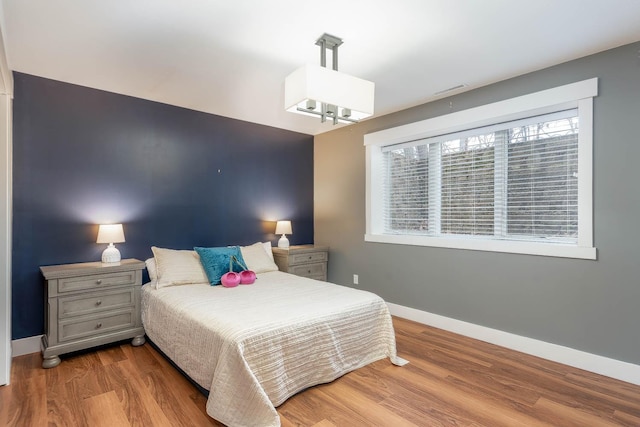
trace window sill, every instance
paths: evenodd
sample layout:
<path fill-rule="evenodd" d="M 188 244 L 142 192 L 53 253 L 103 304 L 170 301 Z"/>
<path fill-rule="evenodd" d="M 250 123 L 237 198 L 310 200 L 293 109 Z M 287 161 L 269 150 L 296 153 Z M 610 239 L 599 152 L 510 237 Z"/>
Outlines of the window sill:
<path fill-rule="evenodd" d="M 596 260 L 597 250 L 593 247 L 580 247 L 572 245 L 559 244 L 555 243 L 544 243 L 513 241 L 454 238 L 442 238 L 422 236 L 402 235 L 370 234 L 365 234 L 365 241 L 369 242 L 436 247 L 444 248 L 486 251 L 556 257 Z"/>

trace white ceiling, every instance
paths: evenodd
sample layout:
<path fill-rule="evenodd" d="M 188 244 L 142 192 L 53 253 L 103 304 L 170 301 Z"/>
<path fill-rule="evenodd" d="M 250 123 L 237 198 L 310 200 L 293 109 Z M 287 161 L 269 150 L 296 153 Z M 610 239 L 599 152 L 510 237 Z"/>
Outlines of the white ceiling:
<path fill-rule="evenodd" d="M 314 41 L 326 32 L 345 39 L 339 50 L 340 71 L 376 82 L 375 117 L 436 99 L 435 93 L 464 83 L 467 90 L 621 45 L 640 40 L 640 1 L 632 0 L 234 0 L 2 0 L 1 25 L 10 69 L 25 73 L 314 135 L 336 128 L 329 123 L 283 111 L 283 81 L 288 74 L 306 63 L 319 64 L 319 50 Z"/>

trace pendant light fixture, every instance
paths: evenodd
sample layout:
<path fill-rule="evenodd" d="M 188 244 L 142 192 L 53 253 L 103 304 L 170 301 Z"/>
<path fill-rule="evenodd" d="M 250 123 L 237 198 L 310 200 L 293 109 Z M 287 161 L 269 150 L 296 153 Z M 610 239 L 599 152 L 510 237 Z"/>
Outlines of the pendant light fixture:
<path fill-rule="evenodd" d="M 343 43 L 342 39 L 325 33 L 316 41 L 316 45 L 320 46 L 320 66 L 308 64 L 291 73 L 285 80 L 285 109 L 288 111 L 321 118 L 322 123 L 330 119 L 334 125 L 340 122 L 345 123 L 355 123 L 373 114 L 374 108 L 374 97 L 375 83 L 351 76 L 338 71 L 338 47 Z M 327 68 L 327 50 L 332 50 L 332 69 Z"/>

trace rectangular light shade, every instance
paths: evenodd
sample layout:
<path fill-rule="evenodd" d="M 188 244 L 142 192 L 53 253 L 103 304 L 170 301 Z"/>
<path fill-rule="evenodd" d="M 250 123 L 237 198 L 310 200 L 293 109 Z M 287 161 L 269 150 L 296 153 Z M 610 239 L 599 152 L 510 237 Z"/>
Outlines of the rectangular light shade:
<path fill-rule="evenodd" d="M 371 116 L 374 111 L 374 99 L 375 83 L 354 77 L 344 73 L 316 65 L 308 64 L 291 73 L 285 80 L 285 109 L 290 112 L 305 113 L 297 110 L 298 107 L 306 108 L 308 100 L 315 100 L 318 104 L 317 110 L 319 111 L 321 103 L 333 105 L 351 110 L 351 119 L 358 120 Z"/>
<path fill-rule="evenodd" d="M 107 225 L 101 225 L 100 224 L 96 243 L 121 243 L 125 241 L 122 224 L 109 224 Z"/>
<path fill-rule="evenodd" d="M 291 221 L 277 221 L 276 227 L 275 234 L 292 234 L 292 230 Z"/>

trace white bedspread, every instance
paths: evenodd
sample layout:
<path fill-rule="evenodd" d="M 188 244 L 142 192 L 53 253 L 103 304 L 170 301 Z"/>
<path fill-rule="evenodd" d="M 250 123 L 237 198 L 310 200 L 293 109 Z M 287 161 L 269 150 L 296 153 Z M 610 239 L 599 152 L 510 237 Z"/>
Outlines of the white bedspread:
<path fill-rule="evenodd" d="M 395 337 L 390 315 L 384 301 L 375 294 L 279 272 L 259 274 L 256 284 L 227 288 L 205 284 L 176 286 L 155 289 L 150 283 L 142 287 L 142 319 L 145 330 L 151 340 L 195 381 L 210 392 L 206 412 L 215 419 L 229 426 L 280 426 L 280 420 L 275 408 L 295 393 L 317 384 L 329 382 L 350 371 L 387 357 L 396 365 L 407 363 L 396 356 Z"/>

